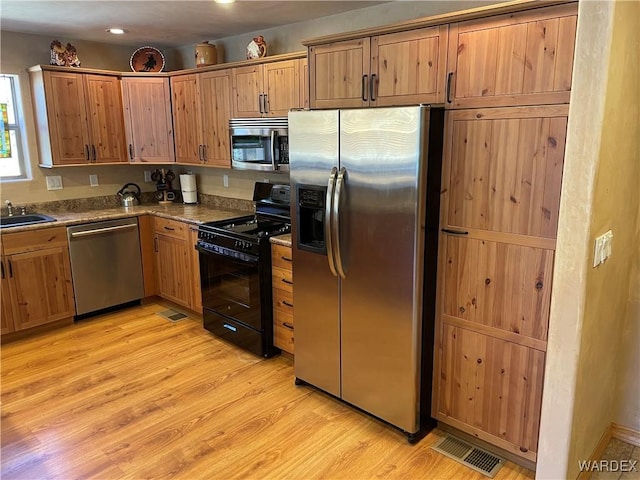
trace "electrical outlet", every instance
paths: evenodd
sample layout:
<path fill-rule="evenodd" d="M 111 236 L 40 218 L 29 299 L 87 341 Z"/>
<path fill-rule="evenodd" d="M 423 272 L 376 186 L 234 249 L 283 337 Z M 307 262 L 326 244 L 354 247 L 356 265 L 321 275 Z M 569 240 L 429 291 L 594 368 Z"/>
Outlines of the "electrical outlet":
<path fill-rule="evenodd" d="M 268 178 L 264 178 L 263 181 L 265 183 L 270 183 L 270 180 Z"/>
<path fill-rule="evenodd" d="M 610 230 L 595 239 L 594 253 L 593 268 L 605 262 L 608 257 L 612 254 L 612 241 L 613 235 L 611 230 Z"/>
<path fill-rule="evenodd" d="M 97 174 L 90 174 L 89 176 L 90 186 L 93 187 L 99 186 Z"/>
<path fill-rule="evenodd" d="M 223 185 L 224 187 L 228 187 L 229 185 L 229 180 L 228 175 L 224 174 L 223 177 Z"/>
<path fill-rule="evenodd" d="M 62 178 L 61 176 L 46 176 L 46 180 L 47 190 L 59 190 L 63 189 Z"/>
<path fill-rule="evenodd" d="M 152 182 L 151 173 L 151 171 L 144 171 L 144 182 Z"/>

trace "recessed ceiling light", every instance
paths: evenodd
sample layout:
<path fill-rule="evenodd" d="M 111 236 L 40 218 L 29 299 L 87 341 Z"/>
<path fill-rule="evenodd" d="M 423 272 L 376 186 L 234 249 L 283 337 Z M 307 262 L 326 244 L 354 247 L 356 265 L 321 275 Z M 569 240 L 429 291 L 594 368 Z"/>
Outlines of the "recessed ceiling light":
<path fill-rule="evenodd" d="M 215 3 L 226 4 L 234 3 L 236 1 L 234 0 L 214 0 Z"/>
<path fill-rule="evenodd" d="M 110 28 L 105 31 L 114 34 L 123 34 L 127 31 L 121 28 Z"/>

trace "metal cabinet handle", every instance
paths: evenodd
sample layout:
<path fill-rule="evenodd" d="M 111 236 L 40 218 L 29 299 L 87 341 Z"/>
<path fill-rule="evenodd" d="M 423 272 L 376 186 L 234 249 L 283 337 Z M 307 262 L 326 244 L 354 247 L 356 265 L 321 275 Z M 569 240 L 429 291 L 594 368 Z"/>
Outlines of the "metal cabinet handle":
<path fill-rule="evenodd" d="M 375 101 L 376 99 L 376 97 L 374 95 L 377 76 L 376 74 L 372 74 L 371 76 L 370 85 L 370 97 L 371 101 Z"/>
<path fill-rule="evenodd" d="M 97 158 L 96 155 L 96 150 L 95 145 L 93 145 L 91 146 L 92 150 L 92 161 L 95 162 Z"/>
<path fill-rule="evenodd" d="M 263 95 L 261 94 L 259 94 L 258 99 L 259 113 L 264 113 L 263 108 L 263 101 L 262 99 Z"/>
<path fill-rule="evenodd" d="M 268 94 L 264 94 L 263 96 L 264 112 L 266 114 L 270 113 L 269 112 L 269 107 Z"/>
<path fill-rule="evenodd" d="M 206 148 L 207 148 L 206 144 L 203 144 L 202 147 L 202 159 L 203 163 L 206 163 L 207 161 L 207 152 Z"/>
<path fill-rule="evenodd" d="M 175 231 L 175 228 L 166 226 L 162 227 L 166 230 L 171 231 Z"/>
<path fill-rule="evenodd" d="M 158 245 L 158 237 L 154 237 L 154 250 L 156 253 L 159 252 Z"/>
<path fill-rule="evenodd" d="M 453 72 L 449 72 L 447 77 L 446 94 L 446 99 L 447 103 L 452 103 L 452 101 L 450 97 L 451 91 Z"/>
<path fill-rule="evenodd" d="M 281 279 L 282 282 L 288 285 L 293 285 L 293 282 L 283 278 L 284 279 Z"/>
<path fill-rule="evenodd" d="M 468 235 L 469 232 L 467 231 L 462 231 L 444 228 L 440 230 L 445 233 L 457 235 Z"/>
<path fill-rule="evenodd" d="M 0 262 L 1 276 L 2 280 L 3 278 L 4 280 L 5 276 L 4 262 Z"/>
<path fill-rule="evenodd" d="M 293 325 L 288 322 L 282 322 L 282 325 L 287 328 L 291 330 L 295 330 L 294 329 Z"/>
<path fill-rule="evenodd" d="M 89 150 L 89 145 L 87 144 L 84 145 L 85 149 L 85 157 L 86 161 L 90 161 Z"/>
<path fill-rule="evenodd" d="M 368 75 L 364 74 L 362 78 L 362 100 L 364 101 L 368 101 L 366 93 Z"/>
<path fill-rule="evenodd" d="M 287 257 L 283 256 L 281 256 L 281 259 L 288 262 L 292 262 L 292 258 Z"/>
<path fill-rule="evenodd" d="M 282 303 L 287 306 L 293 308 L 294 305 L 293 304 L 283 300 Z"/>
<path fill-rule="evenodd" d="M 13 277 L 13 272 L 11 259 L 10 258 L 6 261 L 8 262 L 9 272 L 9 277 Z"/>
<path fill-rule="evenodd" d="M 130 160 L 134 161 L 133 147 L 131 143 L 129 145 L 129 152 Z"/>

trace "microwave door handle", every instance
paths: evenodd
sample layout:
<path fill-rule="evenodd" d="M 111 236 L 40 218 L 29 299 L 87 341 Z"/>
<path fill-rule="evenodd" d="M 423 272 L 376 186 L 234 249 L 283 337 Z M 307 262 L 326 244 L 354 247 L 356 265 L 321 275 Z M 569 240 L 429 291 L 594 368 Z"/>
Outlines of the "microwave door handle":
<path fill-rule="evenodd" d="M 340 204 L 342 193 L 345 183 L 346 168 L 342 166 L 337 177 L 333 203 L 333 221 L 332 232 L 334 235 L 334 243 L 333 247 L 334 251 L 336 269 L 339 275 L 342 279 L 346 279 L 342 258 L 340 244 Z"/>
<path fill-rule="evenodd" d="M 274 171 L 278 171 L 278 167 L 276 161 L 276 138 L 277 132 L 273 129 L 270 134 L 270 140 L 271 156 L 272 166 Z"/>
<path fill-rule="evenodd" d="M 332 220 L 334 195 L 335 191 L 336 178 L 338 171 L 337 167 L 333 167 L 330 174 L 328 182 L 325 203 L 324 229 L 325 231 L 325 240 L 327 252 L 327 257 L 330 271 L 334 277 L 339 277 L 335 266 L 335 261 L 333 247 Z"/>

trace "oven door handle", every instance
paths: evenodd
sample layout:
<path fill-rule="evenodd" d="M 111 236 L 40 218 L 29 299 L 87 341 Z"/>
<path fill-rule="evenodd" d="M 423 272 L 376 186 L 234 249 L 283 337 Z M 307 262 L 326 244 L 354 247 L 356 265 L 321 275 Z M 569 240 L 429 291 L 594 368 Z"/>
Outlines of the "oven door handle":
<path fill-rule="evenodd" d="M 325 242 L 327 250 L 327 255 L 329 268 L 333 276 L 337 277 L 338 275 L 335 264 L 335 259 L 334 255 L 332 225 L 333 207 L 336 179 L 338 172 L 337 167 L 333 167 L 330 173 L 327 189 L 325 203 L 325 214 L 324 218 Z"/>
<path fill-rule="evenodd" d="M 340 205 L 342 193 L 345 183 L 346 168 L 342 167 L 339 172 L 337 177 L 334 197 L 332 208 L 333 206 L 333 219 L 332 232 L 334 236 L 334 243 L 333 247 L 335 260 L 335 266 L 338 274 L 342 279 L 346 278 L 345 270 L 343 265 L 342 256 L 340 245 Z"/>
<path fill-rule="evenodd" d="M 215 252 L 202 247 L 196 243 L 195 247 L 197 251 L 205 255 L 212 255 L 220 257 L 247 264 L 256 264 L 259 262 L 259 258 L 253 255 L 248 254 L 241 252 L 236 252 L 242 257 L 236 257 L 232 255 L 227 255 L 223 253 Z M 228 249 L 232 252 L 233 250 Z"/>

